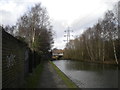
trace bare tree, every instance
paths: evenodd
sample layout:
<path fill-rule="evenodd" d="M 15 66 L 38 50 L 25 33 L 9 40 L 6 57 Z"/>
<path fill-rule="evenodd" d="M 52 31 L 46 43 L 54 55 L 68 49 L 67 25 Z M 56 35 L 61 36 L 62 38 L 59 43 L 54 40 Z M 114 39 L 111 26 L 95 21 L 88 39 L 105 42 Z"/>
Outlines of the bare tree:
<path fill-rule="evenodd" d="M 34 51 L 36 51 L 41 54 L 42 57 L 46 57 L 47 55 L 48 53 L 49 55 L 49 50 L 51 49 L 52 45 L 54 42 L 53 43 L 53 39 L 52 35 L 53 37 L 52 26 L 50 24 L 49 18 L 46 8 L 42 7 L 41 8 L 41 4 L 37 4 L 33 7 L 22 16 L 18 19 L 17 25 L 18 29 L 18 35 L 25 38 L 25 40 L 28 44 L 30 48 Z"/>
<path fill-rule="evenodd" d="M 52 29 L 50 24 L 49 17 L 47 13 L 47 12 L 46 8 L 42 7 L 41 8 L 41 4 L 37 4 L 28 11 L 19 19 L 17 23 L 18 27 L 19 33 L 20 36 L 25 37 L 26 41 L 27 43 L 28 41 L 29 47 L 33 48 L 33 45 L 35 41 L 35 38 L 40 36 L 41 35 L 42 35 L 43 30 L 47 30 L 46 33 L 45 37 L 46 35 L 46 38 L 48 34 L 47 33 L 48 31 L 49 33 L 49 38 L 52 38 L 52 32 L 51 28 Z M 52 39 L 50 39 L 51 41 L 52 43 Z"/>

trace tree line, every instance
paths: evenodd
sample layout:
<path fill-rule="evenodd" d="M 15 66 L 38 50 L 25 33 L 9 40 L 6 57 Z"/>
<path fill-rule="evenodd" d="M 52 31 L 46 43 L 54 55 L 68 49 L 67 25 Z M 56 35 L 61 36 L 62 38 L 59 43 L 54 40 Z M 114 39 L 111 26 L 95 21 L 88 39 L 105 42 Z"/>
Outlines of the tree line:
<path fill-rule="evenodd" d="M 21 16 L 17 21 L 16 25 L 12 26 L 6 25 L 8 26 L 4 26 L 5 31 L 9 33 L 19 39 L 28 44 L 29 48 L 33 51 L 34 51 L 38 52 L 41 56 L 45 56 L 45 55 L 49 54 L 49 53 L 54 42 L 53 43 L 53 38 L 52 25 L 51 25 L 49 16 L 47 11 L 46 8 L 41 5 L 41 3 L 37 4 L 36 4 Z"/>
<path fill-rule="evenodd" d="M 120 61 L 120 17 L 119 19 L 120 11 L 120 0 L 115 6 L 113 10 L 110 10 L 106 12 L 103 19 L 102 20 L 98 20 L 98 22 L 92 27 L 87 28 L 80 36 L 75 38 L 74 40 L 70 40 L 66 45 L 65 51 L 64 54 L 64 58 L 66 59 L 70 59 L 84 61 L 98 62 L 103 63 L 111 63 L 118 64 Z"/>

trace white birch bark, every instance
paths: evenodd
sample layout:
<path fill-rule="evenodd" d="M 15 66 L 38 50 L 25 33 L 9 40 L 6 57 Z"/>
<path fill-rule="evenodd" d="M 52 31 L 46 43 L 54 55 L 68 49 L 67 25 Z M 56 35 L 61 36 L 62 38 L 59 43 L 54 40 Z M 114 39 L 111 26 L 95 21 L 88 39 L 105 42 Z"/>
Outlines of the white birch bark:
<path fill-rule="evenodd" d="M 118 64 L 118 59 L 117 58 L 115 45 L 114 40 L 113 43 L 114 55 L 116 63 Z"/>

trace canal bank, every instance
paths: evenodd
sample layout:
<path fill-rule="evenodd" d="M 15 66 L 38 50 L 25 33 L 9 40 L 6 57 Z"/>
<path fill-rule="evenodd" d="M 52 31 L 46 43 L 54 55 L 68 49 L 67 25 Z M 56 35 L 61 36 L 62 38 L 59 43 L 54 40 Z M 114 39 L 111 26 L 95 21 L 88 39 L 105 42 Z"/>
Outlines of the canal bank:
<path fill-rule="evenodd" d="M 55 70 L 59 76 L 61 79 L 62 77 L 62 79 L 69 89 L 70 88 L 79 88 L 76 84 L 63 73 L 52 61 L 48 61 L 50 62 L 52 66 Z"/>
<path fill-rule="evenodd" d="M 67 87 L 63 81 L 57 74 L 53 67 L 52 66 L 49 61 L 45 61 L 44 63 L 42 72 L 40 77 L 39 82 L 37 86 L 37 88 L 67 88 Z"/>
<path fill-rule="evenodd" d="M 53 62 L 49 61 L 43 61 L 36 67 L 38 68 L 34 69 L 33 73 L 30 74 L 25 80 L 25 82 L 22 88 L 78 88 L 64 73 L 59 70 L 61 69 L 56 68 L 58 67 L 54 65 Z"/>
<path fill-rule="evenodd" d="M 43 70 L 41 74 L 41 75 L 37 88 L 77 88 L 77 86 L 69 79 L 54 65 L 51 61 L 46 61 L 44 64 Z"/>

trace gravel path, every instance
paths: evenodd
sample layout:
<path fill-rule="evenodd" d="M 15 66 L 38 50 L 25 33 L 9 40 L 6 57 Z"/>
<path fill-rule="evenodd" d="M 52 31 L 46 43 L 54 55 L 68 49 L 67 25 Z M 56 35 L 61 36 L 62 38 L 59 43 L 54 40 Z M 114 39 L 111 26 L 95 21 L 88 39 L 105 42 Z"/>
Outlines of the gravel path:
<path fill-rule="evenodd" d="M 63 81 L 58 75 L 57 73 L 49 62 L 45 62 L 44 65 L 43 71 L 41 75 L 40 80 L 38 87 L 39 88 L 67 88 L 67 87 Z"/>

